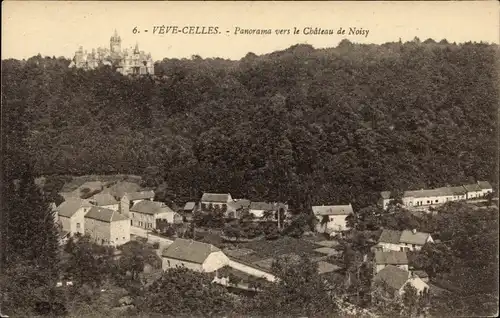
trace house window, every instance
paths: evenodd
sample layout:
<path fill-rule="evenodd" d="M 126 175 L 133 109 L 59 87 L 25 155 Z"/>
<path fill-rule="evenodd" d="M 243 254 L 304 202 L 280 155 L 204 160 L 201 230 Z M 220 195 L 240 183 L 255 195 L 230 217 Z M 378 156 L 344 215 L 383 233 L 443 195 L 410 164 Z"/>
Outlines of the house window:
<path fill-rule="evenodd" d="M 125 240 L 125 237 L 122 237 L 123 240 Z"/>
<path fill-rule="evenodd" d="M 131 215 L 132 213 L 132 217 L 134 217 L 134 213 L 132 211 Z"/>
<path fill-rule="evenodd" d="M 400 251 L 403 252 L 404 250 L 404 248 L 402 247 L 400 247 Z"/>
<path fill-rule="evenodd" d="M 130 219 L 130 224 L 133 225 L 133 221 L 131 220 Z"/>
<path fill-rule="evenodd" d="M 428 204 L 431 202 L 428 200 L 427 203 Z"/>
<path fill-rule="evenodd" d="M 412 244 L 412 247 L 415 248 L 417 246 L 414 244 Z"/>
<path fill-rule="evenodd" d="M 77 223 L 76 226 L 76 227 L 79 231 L 80 227 L 80 223 Z"/>
<path fill-rule="evenodd" d="M 168 266 L 169 268 L 171 266 L 170 262 L 171 261 L 167 260 Z"/>
<path fill-rule="evenodd" d="M 435 200 L 436 203 L 438 203 L 438 200 Z"/>

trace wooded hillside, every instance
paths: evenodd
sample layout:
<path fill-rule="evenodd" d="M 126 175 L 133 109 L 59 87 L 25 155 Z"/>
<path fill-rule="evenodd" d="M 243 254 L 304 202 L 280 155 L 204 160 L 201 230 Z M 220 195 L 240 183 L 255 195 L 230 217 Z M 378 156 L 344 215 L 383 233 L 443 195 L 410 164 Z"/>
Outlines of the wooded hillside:
<path fill-rule="evenodd" d="M 260 200 L 287 200 L 296 207 L 319 204 L 352 202 L 357 207 L 372 204 L 380 190 L 409 189 L 464 183 L 470 179 L 495 181 L 498 175 L 497 154 L 498 77 L 496 67 L 499 46 L 480 43 L 452 44 L 430 40 L 421 43 L 417 38 L 414 42 L 362 45 L 343 40 L 337 48 L 315 49 L 308 45 L 295 45 L 286 50 L 260 56 L 250 53 L 239 61 L 216 59 L 165 59 L 155 65 L 156 77 L 127 78 L 107 68 L 87 72 L 68 68 L 70 60 L 37 56 L 26 61 L 2 60 L 2 108 L 5 163 L 8 173 L 14 174 L 20 160 L 30 160 L 37 174 L 87 174 L 124 173 L 141 174 L 153 187 L 166 180 L 161 188 L 165 197 L 181 203 L 198 198 L 201 191 L 231 192 L 232 196 Z"/>

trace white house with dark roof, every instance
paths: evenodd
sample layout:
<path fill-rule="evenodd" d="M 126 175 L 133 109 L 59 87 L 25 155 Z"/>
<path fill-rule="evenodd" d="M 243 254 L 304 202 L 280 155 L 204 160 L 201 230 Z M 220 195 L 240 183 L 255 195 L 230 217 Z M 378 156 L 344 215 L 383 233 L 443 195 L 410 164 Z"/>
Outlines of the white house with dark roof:
<path fill-rule="evenodd" d="M 385 251 L 417 251 L 421 250 L 424 245 L 428 243 L 433 243 L 434 241 L 429 233 L 421 232 L 414 230 L 395 231 L 393 230 L 384 229 L 381 234 L 377 244 L 373 249 L 379 249 Z"/>
<path fill-rule="evenodd" d="M 202 207 L 209 208 L 207 207 L 211 204 L 213 206 L 218 205 L 221 209 L 224 205 L 227 209 L 227 204 L 234 201 L 233 200 L 230 193 L 203 193 L 202 197 L 200 201 Z"/>
<path fill-rule="evenodd" d="M 482 192 L 482 196 L 484 196 L 489 193 L 493 193 L 493 188 L 491 184 L 487 181 L 479 181 L 477 182 L 479 186 L 480 187 Z"/>
<path fill-rule="evenodd" d="M 409 264 L 406 252 L 396 251 L 375 251 L 373 268 L 374 272 L 374 276 L 376 274 L 387 266 L 392 265 L 404 270 L 409 271 L 408 264 Z"/>
<path fill-rule="evenodd" d="M 130 223 L 129 219 L 114 210 L 98 207 L 93 207 L 85 214 L 85 234 L 89 235 L 96 243 L 103 245 L 119 246 L 130 241 Z"/>
<path fill-rule="evenodd" d="M 345 231 L 348 229 L 346 221 L 347 216 L 353 213 L 353 209 L 351 204 L 347 205 L 317 206 L 312 207 L 313 214 L 314 214 L 318 221 L 316 226 L 316 230 L 321 233 L 332 233 Z"/>
<path fill-rule="evenodd" d="M 389 290 L 385 290 L 392 296 L 395 297 L 400 296 L 404 293 L 404 289 L 407 284 L 411 284 L 417 291 L 417 293 L 422 293 L 429 290 L 429 285 L 416 275 L 414 275 L 409 272 L 408 271 L 393 265 L 389 265 L 382 269 L 374 276 L 373 281 L 374 285 L 377 283 L 382 283 Z"/>
<path fill-rule="evenodd" d="M 187 213 L 191 213 L 195 212 L 196 204 L 196 202 L 187 202 L 184 207 L 183 210 L 183 212 Z"/>
<path fill-rule="evenodd" d="M 220 249 L 210 244 L 200 242 L 191 240 L 182 239 L 178 238 L 162 252 L 162 268 L 165 270 L 179 266 L 184 266 L 189 269 L 201 272 L 213 272 L 229 264 L 229 259 Z"/>
<path fill-rule="evenodd" d="M 176 212 L 175 212 L 163 202 L 160 202 L 144 200 L 136 202 L 130 209 L 129 217 L 131 225 L 137 227 L 148 229 L 153 229 L 157 228 L 156 220 L 160 219 L 165 220 L 169 223 L 182 223 L 182 216 Z"/>
<path fill-rule="evenodd" d="M 467 200 L 476 199 L 483 197 L 483 190 L 478 183 L 474 184 L 469 184 L 462 186 L 466 189 L 467 193 Z"/>
<path fill-rule="evenodd" d="M 114 196 L 108 193 L 101 193 L 103 192 L 96 194 L 87 200 L 96 206 L 109 209 L 116 211 L 119 211 L 119 208 L 120 202 L 116 200 Z"/>
<path fill-rule="evenodd" d="M 129 211 L 132 206 L 137 203 L 144 200 L 153 201 L 155 196 L 155 192 L 151 190 L 145 190 L 147 191 L 128 192 L 124 193 L 120 200 L 120 211 L 123 215 L 128 216 L 129 216 Z"/>
<path fill-rule="evenodd" d="M 62 227 L 62 230 L 66 232 L 71 236 L 77 233 L 79 233 L 83 235 L 85 230 L 84 225 L 84 216 L 90 209 L 93 205 L 88 201 L 83 199 L 77 198 L 69 198 L 63 202 L 56 208 L 58 217 L 58 220 Z"/>
<path fill-rule="evenodd" d="M 249 208 L 249 213 L 253 214 L 255 217 L 259 218 L 263 218 L 266 211 L 274 212 L 273 213 L 273 218 L 274 220 L 274 215 L 278 210 L 278 204 L 276 203 L 260 202 L 251 202 Z"/>
<path fill-rule="evenodd" d="M 478 181 L 477 183 L 460 186 L 444 187 L 433 189 L 426 189 L 405 191 L 402 196 L 403 205 L 408 208 L 419 207 L 426 207 L 443 204 L 452 201 L 456 201 L 476 199 L 484 197 L 488 193 L 493 192 L 492 186 L 486 181 Z M 391 191 L 382 191 L 381 194 L 380 203 L 385 210 L 391 200 Z"/>

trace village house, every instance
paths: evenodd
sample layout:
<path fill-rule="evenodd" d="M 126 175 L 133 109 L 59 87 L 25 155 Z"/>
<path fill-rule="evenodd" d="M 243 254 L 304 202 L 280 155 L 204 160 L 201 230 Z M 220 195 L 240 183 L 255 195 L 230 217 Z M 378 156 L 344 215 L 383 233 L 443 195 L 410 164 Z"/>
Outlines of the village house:
<path fill-rule="evenodd" d="M 488 194 L 491 193 L 493 193 L 493 188 L 489 182 L 485 181 L 479 181 L 477 182 L 482 191 L 481 196 L 483 197 Z"/>
<path fill-rule="evenodd" d="M 396 251 L 375 251 L 375 257 L 374 255 L 373 265 L 374 275 L 376 274 L 389 265 L 392 265 L 401 269 L 408 271 L 409 269 L 408 264 L 409 264 L 406 252 Z"/>
<path fill-rule="evenodd" d="M 205 210 L 209 208 L 209 206 L 217 206 L 222 209 L 226 209 L 227 211 L 227 204 L 234 201 L 232 200 L 231 194 L 227 193 L 223 194 L 217 193 L 203 193 L 202 197 L 200 201 L 202 210 Z"/>
<path fill-rule="evenodd" d="M 419 277 L 401 268 L 392 265 L 388 265 L 377 273 L 374 277 L 373 280 L 374 285 L 378 283 L 383 283 L 388 290 L 386 290 L 389 296 L 394 297 L 403 296 L 405 287 L 408 284 L 412 285 L 417 291 L 417 293 L 421 294 L 429 290 L 429 285 L 425 282 Z"/>
<path fill-rule="evenodd" d="M 118 246 L 126 243 L 130 241 L 130 224 L 129 219 L 114 210 L 98 207 L 92 207 L 85 216 L 85 234 L 89 235 L 97 244 L 114 246 Z"/>
<path fill-rule="evenodd" d="M 249 208 L 249 213 L 253 214 L 256 218 L 264 218 L 266 212 L 271 212 L 271 219 L 275 219 L 275 215 L 278 211 L 278 204 L 276 203 L 260 202 L 251 202 Z"/>
<path fill-rule="evenodd" d="M 469 184 L 462 186 L 466 189 L 467 193 L 467 200 L 476 199 L 483 197 L 483 190 L 480 186 L 478 182 L 477 184 Z"/>
<path fill-rule="evenodd" d="M 192 220 L 197 207 L 196 206 L 196 202 L 187 202 L 182 210 L 183 218 L 186 221 L 190 221 Z"/>
<path fill-rule="evenodd" d="M 227 205 L 227 209 L 225 215 L 226 218 L 239 218 L 243 211 L 248 211 L 248 210 L 250 206 L 250 200 L 244 199 L 233 199 L 233 201 L 228 203 Z"/>
<path fill-rule="evenodd" d="M 184 266 L 189 269 L 201 272 L 213 272 L 221 268 L 229 263 L 229 260 L 225 254 L 218 248 L 213 245 L 191 240 L 182 239 L 178 238 L 162 252 L 162 268 L 165 270 L 179 266 Z"/>
<path fill-rule="evenodd" d="M 119 211 L 119 208 L 120 202 L 115 199 L 111 194 L 107 193 L 99 193 L 92 196 L 89 200 L 89 202 L 96 206 L 109 209 L 116 211 Z"/>
<path fill-rule="evenodd" d="M 377 244 L 373 248 L 385 251 L 417 251 L 421 250 L 424 245 L 428 243 L 433 243 L 434 241 L 429 233 L 419 232 L 415 229 L 411 230 L 397 231 L 392 230 L 384 229 L 381 234 Z"/>
<path fill-rule="evenodd" d="M 317 232 L 331 234 L 346 231 L 348 228 L 346 221 L 346 217 L 354 212 L 351 204 L 348 205 L 314 206 L 313 205 L 312 210 L 314 215 L 318 221 L 316 227 Z"/>
<path fill-rule="evenodd" d="M 61 225 L 63 231 L 68 232 L 70 236 L 72 236 L 77 233 L 84 234 L 84 216 L 90 209 L 93 205 L 89 201 L 78 198 L 69 198 L 60 204 L 57 208 L 58 221 Z"/>
<path fill-rule="evenodd" d="M 433 189 L 426 189 L 405 191 L 402 196 L 402 202 L 405 207 L 409 208 L 428 207 L 443 204 L 447 202 L 476 199 L 484 197 L 488 193 L 494 192 L 493 191 L 492 187 L 488 181 L 479 181 L 475 184 L 471 184 L 460 186 L 448 187 L 444 187 Z M 380 205 L 385 209 L 387 209 L 388 205 L 392 199 L 390 190 L 381 192 Z"/>
<path fill-rule="evenodd" d="M 121 214 L 127 216 L 129 215 L 129 211 L 132 206 L 138 202 L 146 200 L 151 201 L 155 200 L 154 199 L 155 195 L 154 191 L 150 190 L 146 191 L 130 192 L 124 193 L 120 200 L 120 210 Z"/>
<path fill-rule="evenodd" d="M 132 226 L 139 227 L 147 229 L 157 229 L 157 220 L 165 220 L 171 224 L 178 223 L 182 223 L 182 216 L 172 210 L 168 206 L 161 202 L 143 200 L 136 203 L 130 208 L 130 212 L 128 216 L 130 218 L 130 222 Z"/>
<path fill-rule="evenodd" d="M 165 270 L 169 268 L 174 268 L 178 266 L 184 266 L 189 269 L 202 272 L 215 272 L 225 267 L 244 274 L 273 282 L 277 279 L 271 272 L 270 265 L 272 262 L 268 261 L 269 268 L 267 270 L 255 265 L 229 257 L 222 251 L 213 245 L 196 241 L 183 239 L 178 238 L 162 252 L 162 268 Z"/>
<path fill-rule="evenodd" d="M 187 202 L 184 207 L 183 210 L 184 213 L 194 213 L 196 209 L 196 202 Z"/>

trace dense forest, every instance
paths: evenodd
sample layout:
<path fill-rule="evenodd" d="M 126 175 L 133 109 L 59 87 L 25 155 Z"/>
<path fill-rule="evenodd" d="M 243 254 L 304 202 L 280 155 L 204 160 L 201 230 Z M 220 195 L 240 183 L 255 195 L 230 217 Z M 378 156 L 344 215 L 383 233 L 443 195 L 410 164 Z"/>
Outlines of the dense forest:
<path fill-rule="evenodd" d="M 70 61 L 64 58 L 35 56 L 27 60 L 2 60 L 2 116 L 5 176 L 13 177 L 20 162 L 29 161 L 37 175 L 68 175 L 130 173 L 142 175 L 149 186 L 158 186 L 163 198 L 179 203 L 197 199 L 202 191 L 230 192 L 234 198 L 287 201 L 296 209 L 314 204 L 352 203 L 357 208 L 374 203 L 380 190 L 413 189 L 484 180 L 495 183 L 498 175 L 497 155 L 498 76 L 496 66 L 499 46 L 482 43 L 451 44 L 444 40 L 438 43 L 432 40 L 421 42 L 416 38 L 413 42 L 396 42 L 379 45 L 355 44 L 344 40 L 336 48 L 318 49 L 303 44 L 262 56 L 249 53 L 239 61 L 193 57 L 189 59 L 165 59 L 156 63 L 154 77 L 125 77 L 107 67 L 86 71 L 68 68 Z"/>

